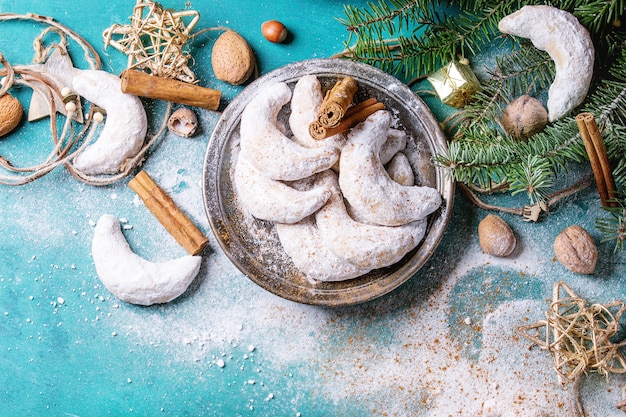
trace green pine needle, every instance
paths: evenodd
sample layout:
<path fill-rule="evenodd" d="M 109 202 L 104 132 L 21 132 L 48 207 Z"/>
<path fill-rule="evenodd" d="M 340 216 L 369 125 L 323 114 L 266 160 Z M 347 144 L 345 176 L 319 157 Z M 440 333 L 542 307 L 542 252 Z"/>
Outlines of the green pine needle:
<path fill-rule="evenodd" d="M 497 25 L 503 17 L 528 4 L 544 4 L 544 1 L 496 0 L 423 0 L 380 0 L 357 6 L 345 6 L 345 19 L 340 19 L 349 32 L 344 56 L 376 66 L 393 75 L 410 80 L 430 75 L 452 60 L 462 57 L 470 58 L 495 45 L 503 51 L 481 82 L 481 90 L 473 98 L 473 102 L 454 114 L 450 122 L 450 140 L 448 149 L 434 156 L 434 161 L 458 181 L 488 189 L 495 183 L 507 184 L 511 194 L 525 193 L 531 203 L 544 201 L 554 190 L 557 177 L 570 166 L 588 160 L 573 114 L 547 126 L 542 132 L 525 141 L 515 140 L 506 133 L 498 122 L 506 105 L 524 93 L 544 100 L 555 75 L 554 63 L 546 53 L 537 49 L 526 40 L 500 34 Z M 618 190 L 626 187 L 626 32 L 620 28 L 620 19 L 626 12 L 626 0 L 554 0 L 550 5 L 573 13 L 589 31 L 596 48 L 594 80 L 587 98 L 577 111 L 589 111 L 595 116 L 613 166 L 613 174 Z M 626 199 L 620 203 L 620 210 L 612 210 L 610 219 L 598 219 L 597 227 L 611 239 L 616 240 L 616 250 L 624 247 L 624 227 L 626 215 Z M 510 42 L 511 48 L 507 51 L 503 42 Z"/>

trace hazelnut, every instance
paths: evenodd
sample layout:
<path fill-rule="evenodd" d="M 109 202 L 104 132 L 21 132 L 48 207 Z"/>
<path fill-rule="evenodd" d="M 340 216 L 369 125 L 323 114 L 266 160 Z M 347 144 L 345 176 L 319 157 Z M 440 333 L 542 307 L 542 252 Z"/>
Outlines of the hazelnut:
<path fill-rule="evenodd" d="M 0 137 L 7 135 L 19 125 L 23 115 L 23 108 L 19 100 L 7 92 L 6 94 L 0 96 Z"/>
<path fill-rule="evenodd" d="M 548 120 L 548 114 L 542 103 L 538 100 L 527 95 L 523 95 L 511 102 L 504 110 L 501 119 L 501 124 L 505 131 L 518 140 L 526 140 L 535 134 L 543 130 L 547 124 Z"/>
<path fill-rule="evenodd" d="M 506 257 L 512 253 L 516 246 L 516 239 L 509 225 L 500 217 L 496 215 L 488 214 L 479 224 L 478 229 L 479 243 L 484 253 L 500 257 Z"/>
<path fill-rule="evenodd" d="M 563 230 L 556 238 L 554 242 L 554 251 L 559 262 L 572 272 L 582 274 L 593 274 L 597 261 L 597 250 L 594 240 L 586 230 L 576 224 Z"/>
<path fill-rule="evenodd" d="M 243 37 L 237 33 L 231 30 L 226 30 L 215 42 L 212 49 L 212 65 L 215 76 L 219 79 L 234 85 L 241 85 L 251 76 L 256 66 L 254 54 L 249 45 Z"/>
<path fill-rule="evenodd" d="M 284 24 L 278 21 L 274 20 L 268 20 L 261 25 L 261 31 L 263 36 L 269 41 L 275 43 L 281 43 L 287 38 L 288 32 Z"/>

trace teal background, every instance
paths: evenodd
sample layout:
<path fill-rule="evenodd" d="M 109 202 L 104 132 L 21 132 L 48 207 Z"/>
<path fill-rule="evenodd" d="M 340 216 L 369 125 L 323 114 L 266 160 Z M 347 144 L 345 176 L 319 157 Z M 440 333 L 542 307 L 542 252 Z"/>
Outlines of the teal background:
<path fill-rule="evenodd" d="M 579 276 L 568 271 L 555 261 L 551 243 L 560 231 L 571 224 L 580 224 L 599 240 L 593 219 L 603 214 L 594 187 L 566 200 L 541 223 L 531 224 L 505 214 L 518 239 L 518 248 L 511 258 L 497 259 L 483 254 L 477 243 L 476 227 L 485 214 L 458 194 L 451 223 L 436 254 L 411 280 L 390 294 L 359 306 L 331 309 L 306 306 L 281 299 L 254 285 L 229 262 L 211 234 L 202 204 L 202 165 L 209 136 L 220 114 L 195 108 L 200 117 L 202 133 L 188 140 L 167 134 L 143 166 L 211 239 L 199 276 L 183 296 L 168 304 L 150 307 L 133 306 L 119 301 L 100 284 L 90 255 L 93 222 L 106 213 L 126 218 L 133 229 L 123 231 L 134 251 L 150 260 L 168 260 L 185 254 L 182 248 L 168 235 L 127 186 L 128 179 L 107 187 L 90 187 L 79 182 L 61 168 L 30 184 L 19 187 L 0 186 L 0 410 L 6 416 L 101 416 L 105 415 L 230 416 L 383 416 L 480 416 L 485 401 L 494 400 L 501 416 L 572 416 L 568 391 L 559 388 L 548 355 L 513 336 L 516 326 L 542 319 L 554 282 L 563 279 L 583 297 L 605 303 L 624 296 L 624 254 L 612 254 L 612 244 L 599 244 L 600 260 L 594 276 Z M 178 10 L 190 8 L 202 13 L 196 29 L 226 25 L 246 38 L 256 54 L 260 74 L 303 59 L 332 56 L 342 50 L 347 33 L 336 17 L 343 17 L 343 3 L 329 0 L 299 2 L 278 0 L 271 2 L 223 1 L 163 1 L 162 5 Z M 0 0 L 0 12 L 33 13 L 50 16 L 79 33 L 98 50 L 105 70 L 119 74 L 126 66 L 126 57 L 113 48 L 104 49 L 100 34 L 114 23 L 127 24 L 134 1 L 84 1 L 12 2 Z M 40 160 L 50 149 L 48 122 L 24 123 L 16 133 L 0 140 L 0 154 L 25 165 Z M 608 381 L 591 374 L 580 387 L 588 416 L 618 416 L 624 413 L 615 409 L 626 378 L 613 374 Z M 24 21 L 0 23 L 0 50 L 12 64 L 28 64 L 32 58 L 32 41 L 45 26 Z M 243 87 L 228 86 L 213 77 L 210 65 L 211 45 L 220 32 L 207 32 L 193 42 L 194 69 L 201 85 L 223 90 L 222 110 Z M 271 44 L 260 35 L 260 24 L 269 18 L 283 21 L 292 34 L 286 44 Z M 163 106 L 145 101 L 153 129 L 163 117 Z M 574 167 L 562 181 L 571 183 L 588 171 L 585 167 Z M 523 200 L 494 195 L 492 202 L 505 205 L 523 205 Z M 440 117 L 447 111 L 429 96 L 426 100 Z M 30 90 L 11 91 L 27 106 Z M 74 49 L 75 66 L 86 68 L 78 50 Z"/>

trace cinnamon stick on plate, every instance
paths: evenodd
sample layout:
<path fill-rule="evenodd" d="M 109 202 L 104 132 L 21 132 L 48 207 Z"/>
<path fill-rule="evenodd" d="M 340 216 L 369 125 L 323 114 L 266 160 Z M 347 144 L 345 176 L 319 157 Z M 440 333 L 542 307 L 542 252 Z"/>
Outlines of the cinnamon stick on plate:
<path fill-rule="evenodd" d="M 327 137 L 335 135 L 347 130 L 348 129 L 363 121 L 376 111 L 384 109 L 384 104 L 374 99 L 374 103 L 358 106 L 354 106 L 354 110 L 346 114 L 344 118 L 334 127 L 327 129 L 326 133 Z"/>
<path fill-rule="evenodd" d="M 318 114 L 318 121 L 323 127 L 328 128 L 336 126 L 343 117 L 345 113 L 352 103 L 354 96 L 358 89 L 356 81 L 351 77 L 345 77 L 334 85 L 332 89 L 328 91 L 323 101 Z"/>
<path fill-rule="evenodd" d="M 179 208 L 167 193 L 156 184 L 146 171 L 141 171 L 134 178 L 129 181 L 129 185 L 139 196 L 144 202 L 146 206 L 166 229 L 176 240 L 182 246 L 186 249 L 189 254 L 194 255 L 200 254 L 208 244 L 208 239 Z"/>
<path fill-rule="evenodd" d="M 363 121 L 376 111 L 384 109 L 384 104 L 378 101 L 374 98 L 369 98 L 349 108 L 345 113 L 344 117 L 332 128 L 326 128 L 318 121 L 312 122 L 309 126 L 309 132 L 312 137 L 318 141 L 343 132 Z"/>

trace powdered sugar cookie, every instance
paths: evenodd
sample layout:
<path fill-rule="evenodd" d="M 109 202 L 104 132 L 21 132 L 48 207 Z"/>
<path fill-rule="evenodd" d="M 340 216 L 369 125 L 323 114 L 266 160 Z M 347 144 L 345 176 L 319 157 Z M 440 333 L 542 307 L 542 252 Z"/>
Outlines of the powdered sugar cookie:
<path fill-rule="evenodd" d="M 241 143 L 241 154 L 246 156 L 255 168 L 271 179 L 289 181 L 303 179 L 333 166 L 338 159 L 339 153 L 338 148 L 306 148 L 287 137 L 277 126 L 277 120 L 278 114 L 284 105 L 288 103 L 291 98 L 291 89 L 284 83 L 277 83 L 266 87 L 248 104 L 242 114 L 240 127 Z"/>
<path fill-rule="evenodd" d="M 418 244 L 424 236 L 428 222 L 424 220 L 419 220 L 400 226 L 383 226 L 371 225 L 355 221 L 349 216 L 341 194 L 335 173 L 331 171 L 325 171 L 317 175 L 315 184 L 319 186 L 326 186 L 331 189 L 332 195 L 328 201 L 315 215 L 316 223 L 322 240 L 325 246 L 337 256 L 361 267 L 373 269 L 385 267 L 398 261 Z"/>
<path fill-rule="evenodd" d="M 256 218 L 272 222 L 289 223 L 294 223 L 317 211 L 330 197 L 330 190 L 326 187 L 315 187 L 309 190 L 301 191 L 291 187 L 279 181 L 269 179 L 263 176 L 244 156 L 240 154 L 235 168 L 234 181 L 241 204 Z"/>
<path fill-rule="evenodd" d="M 555 62 L 556 76 L 549 89 L 547 106 L 550 121 L 558 120 L 584 101 L 589 89 L 593 75 L 594 59 L 594 46 L 588 31 L 571 13 L 551 6 L 540 5 L 534 6 L 528 5 L 502 19 L 498 26 L 501 32 L 530 39 L 537 48 L 546 51 Z"/>
<path fill-rule="evenodd" d="M 293 136 L 293 140 L 303 146 L 311 148 L 326 147 L 330 149 L 339 149 L 345 141 L 345 136 L 341 134 L 320 140 L 313 139 L 309 132 L 309 124 L 317 119 L 317 115 L 323 99 L 320 82 L 316 76 L 312 75 L 305 75 L 299 79 L 294 88 L 291 101 L 291 113 L 289 117 L 289 123 Z"/>
<path fill-rule="evenodd" d="M 363 268 L 349 262 L 342 258 L 337 256 L 325 246 L 313 219 L 309 217 L 295 224 L 276 224 L 276 230 L 283 248 L 290 257 L 297 269 L 310 279 L 321 281 L 341 281 L 356 278 L 369 272 L 371 268 Z"/>
<path fill-rule="evenodd" d="M 380 149 L 386 139 L 391 120 L 389 113 L 385 111 L 378 111 L 370 116 L 366 121 L 353 128 L 348 135 L 348 141 L 342 150 L 340 160 L 339 183 L 344 197 L 358 214 L 372 223 L 389 226 L 397 226 L 423 219 L 436 210 L 441 204 L 442 198 L 439 192 L 434 188 L 422 186 L 404 186 L 392 180 L 386 171 L 380 159 Z"/>
<path fill-rule="evenodd" d="M 413 186 L 415 182 L 415 176 L 408 159 L 405 154 L 399 152 L 392 158 L 387 167 L 387 171 L 391 179 L 400 184 L 406 186 Z"/>

